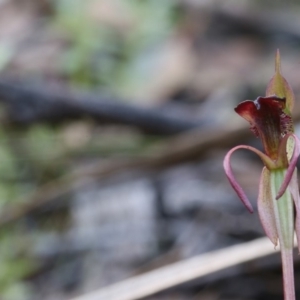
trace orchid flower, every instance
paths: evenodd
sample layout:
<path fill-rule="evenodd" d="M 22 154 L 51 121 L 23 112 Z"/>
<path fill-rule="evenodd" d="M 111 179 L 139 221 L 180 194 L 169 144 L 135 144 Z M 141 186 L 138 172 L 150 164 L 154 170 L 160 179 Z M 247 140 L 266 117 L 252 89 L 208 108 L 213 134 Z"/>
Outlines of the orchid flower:
<path fill-rule="evenodd" d="M 240 145 L 235 147 L 228 152 L 224 159 L 224 167 L 228 180 L 242 202 L 252 214 L 253 208 L 246 195 L 234 176 L 230 163 L 231 156 L 233 152 L 239 149 L 246 149 L 258 154 L 264 165 L 261 176 L 258 194 L 258 204 L 257 204 L 260 220 L 266 234 L 274 245 L 276 247 L 279 241 L 281 253 L 283 274 L 284 294 L 284 300 L 295 300 L 293 260 L 293 243 L 294 231 L 296 231 L 299 253 L 300 251 L 300 201 L 297 177 L 297 170 L 296 165 L 300 152 L 300 141 L 294 133 L 294 129 L 291 114 L 294 104 L 294 95 L 291 88 L 285 79 L 281 74 L 280 57 L 279 50 L 277 50 L 275 61 L 275 74 L 268 84 L 265 97 L 258 97 L 255 101 L 247 100 L 240 103 L 235 109 L 238 114 L 250 123 L 250 129 L 261 141 L 263 146 L 264 152 L 250 146 L 244 145 Z M 296 210 L 296 217 L 294 217 L 294 206 Z"/>

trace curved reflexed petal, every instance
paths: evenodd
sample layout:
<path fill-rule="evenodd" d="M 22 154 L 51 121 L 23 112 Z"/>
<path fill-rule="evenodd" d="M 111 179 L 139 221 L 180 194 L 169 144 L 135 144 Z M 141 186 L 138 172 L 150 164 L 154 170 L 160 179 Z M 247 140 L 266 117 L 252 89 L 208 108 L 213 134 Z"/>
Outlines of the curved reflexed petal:
<path fill-rule="evenodd" d="M 297 168 L 295 168 L 289 185 L 289 189 L 291 193 L 295 204 L 296 212 L 296 218 L 295 227 L 296 235 L 298 243 L 298 251 L 300 254 L 300 200 L 298 183 L 297 174 Z"/>
<path fill-rule="evenodd" d="M 265 152 L 271 159 L 276 160 L 277 158 L 277 153 L 279 145 L 282 135 L 282 120 L 281 116 L 285 107 L 285 99 L 282 99 L 275 96 L 268 97 L 259 97 L 254 101 L 247 100 L 240 103 L 235 109 L 236 112 L 250 123 L 252 130 L 257 133 L 262 142 Z"/>
<path fill-rule="evenodd" d="M 266 234 L 274 245 L 277 246 L 278 238 L 278 234 L 276 226 L 276 222 L 274 212 L 272 198 L 272 194 L 270 184 L 270 171 L 264 166 L 261 176 L 259 188 L 258 199 L 258 211 L 261 222 L 263 227 Z"/>
<path fill-rule="evenodd" d="M 283 195 L 290 182 L 296 167 L 297 161 L 300 154 L 300 142 L 296 135 L 293 134 L 289 135 L 287 139 L 285 139 L 286 143 L 286 153 L 283 155 L 287 155 L 289 160 L 290 160 L 288 168 L 282 184 L 276 196 L 277 201 L 282 195 Z"/>
<path fill-rule="evenodd" d="M 248 210 L 252 213 L 253 209 L 251 204 L 242 188 L 238 183 L 233 174 L 232 169 L 230 163 L 231 156 L 233 152 L 239 149 L 246 149 L 251 151 L 255 153 L 262 159 L 263 163 L 271 169 L 275 167 L 274 163 L 270 158 L 260 151 L 250 146 L 242 145 L 241 145 L 231 149 L 226 155 L 223 162 L 224 169 L 227 177 L 231 185 L 236 192 L 239 197 Z"/>

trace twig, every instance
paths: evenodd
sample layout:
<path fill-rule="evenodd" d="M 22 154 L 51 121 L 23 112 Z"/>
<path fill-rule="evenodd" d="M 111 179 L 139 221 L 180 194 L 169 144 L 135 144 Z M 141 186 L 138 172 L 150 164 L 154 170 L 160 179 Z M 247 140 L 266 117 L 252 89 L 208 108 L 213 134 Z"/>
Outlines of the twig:
<path fill-rule="evenodd" d="M 103 95 L 88 93 L 71 93 L 65 90 L 50 91 L 48 87 L 31 88 L 33 87 L 24 87 L 24 83 L 20 85 L 1 80 L 0 83 L 0 102 L 4 103 L 8 109 L 8 121 L 12 123 L 27 125 L 39 122 L 59 123 L 71 119 L 76 119 L 86 117 L 91 118 L 100 123 L 111 123 L 124 124 L 134 126 L 146 132 L 154 134 L 173 134 L 188 130 L 200 126 L 199 122 L 188 120 L 173 116 L 168 113 L 160 111 L 157 109 L 148 109 L 128 104 L 116 99 L 105 97 Z"/>
<path fill-rule="evenodd" d="M 268 238 L 261 238 L 253 241 L 204 254 L 154 270 L 144 274 L 135 276 L 120 282 L 79 297 L 74 298 L 70 300 L 133 300 L 142 298 L 172 287 L 226 268 L 275 253 L 275 251 Z"/>

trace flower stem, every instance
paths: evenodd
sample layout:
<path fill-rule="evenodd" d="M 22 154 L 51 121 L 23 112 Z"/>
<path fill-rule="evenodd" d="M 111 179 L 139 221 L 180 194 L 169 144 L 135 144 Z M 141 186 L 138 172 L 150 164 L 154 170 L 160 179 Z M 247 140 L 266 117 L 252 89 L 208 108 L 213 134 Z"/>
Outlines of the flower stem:
<path fill-rule="evenodd" d="M 271 170 L 271 184 L 272 198 L 277 229 L 278 233 L 279 242 L 281 250 L 282 266 L 283 274 L 284 296 L 284 300 L 295 300 L 294 276 L 293 261 L 293 248 L 294 226 L 294 210 L 292 196 L 288 189 L 285 192 L 282 197 L 276 200 L 276 196 L 277 192 L 280 187 L 285 175 L 285 170 Z"/>
<path fill-rule="evenodd" d="M 281 249 L 282 268 L 283 276 L 284 295 L 284 299 L 287 300 L 296 300 L 295 296 L 294 279 L 293 257 L 293 249 Z"/>

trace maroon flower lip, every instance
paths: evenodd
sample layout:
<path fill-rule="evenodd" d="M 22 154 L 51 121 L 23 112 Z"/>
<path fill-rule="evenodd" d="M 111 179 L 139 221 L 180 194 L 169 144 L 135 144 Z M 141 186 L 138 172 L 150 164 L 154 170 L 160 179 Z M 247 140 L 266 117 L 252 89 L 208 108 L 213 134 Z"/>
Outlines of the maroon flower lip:
<path fill-rule="evenodd" d="M 272 160 L 277 160 L 278 148 L 281 140 L 285 134 L 292 133 L 293 126 L 291 117 L 287 115 L 284 111 L 286 104 L 286 99 L 275 96 L 270 96 L 268 97 L 258 97 L 255 101 L 248 100 L 241 102 L 235 109 L 236 112 L 250 123 L 250 128 L 255 135 L 261 139 L 265 152 Z"/>

